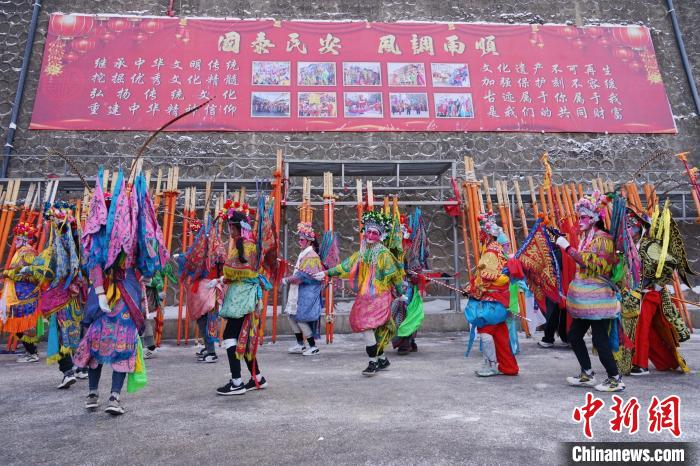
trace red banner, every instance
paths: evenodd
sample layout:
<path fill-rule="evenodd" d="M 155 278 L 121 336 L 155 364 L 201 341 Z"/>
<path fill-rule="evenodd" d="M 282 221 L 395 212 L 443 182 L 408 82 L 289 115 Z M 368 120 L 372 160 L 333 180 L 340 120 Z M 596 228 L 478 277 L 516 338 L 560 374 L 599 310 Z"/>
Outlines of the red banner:
<path fill-rule="evenodd" d="M 549 132 L 677 133 L 647 27 L 635 26 L 577 27 L 560 25 L 507 25 L 485 24 L 333 22 L 213 19 L 53 14 L 50 23 L 30 129 L 65 130 L 153 130 L 210 98 L 205 106 L 167 128 L 178 131 L 496 131 Z"/>

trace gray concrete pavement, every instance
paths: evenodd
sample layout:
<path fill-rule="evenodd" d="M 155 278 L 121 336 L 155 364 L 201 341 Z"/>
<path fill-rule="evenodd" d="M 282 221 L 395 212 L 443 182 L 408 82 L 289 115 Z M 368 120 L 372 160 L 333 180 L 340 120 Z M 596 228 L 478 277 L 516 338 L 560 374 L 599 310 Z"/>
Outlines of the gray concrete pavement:
<path fill-rule="evenodd" d="M 534 339 L 521 338 L 520 376 L 479 379 L 472 374 L 481 361 L 477 352 L 464 359 L 465 334 L 434 334 L 418 338 L 419 352 L 403 357 L 391 355 L 391 369 L 369 380 L 359 374 L 367 362 L 359 335 L 339 335 L 334 346 L 321 345 L 321 354 L 311 358 L 286 354 L 289 340 L 262 347 L 259 361 L 270 388 L 236 397 L 217 397 L 213 391 L 228 379 L 228 367 L 224 358 L 215 364 L 196 364 L 192 347 L 163 346 L 157 358 L 148 362 L 149 387 L 136 394 L 122 394 L 128 414 L 114 419 L 100 410 L 91 414 L 83 409 L 88 382 L 80 381 L 66 392 L 54 389 L 60 378 L 57 368 L 43 363 L 17 365 L 13 355 L 0 355 L 0 464 L 431 464 L 560 464 L 564 461 L 557 451 L 560 441 L 583 441 L 582 427 L 570 420 L 573 407 L 584 403 L 585 390 L 565 386 L 564 378 L 578 372 L 573 352 L 564 348 L 545 350 L 537 347 Z M 633 436 L 609 432 L 611 394 L 598 394 L 607 404 L 593 422 L 594 441 L 672 441 L 670 433 L 652 434 L 646 433 L 646 410 L 652 395 L 663 397 L 673 393 L 682 396 L 682 440 L 697 442 L 700 417 L 697 374 L 684 375 L 653 372 L 648 378 L 626 378 L 627 388 L 622 398 L 635 396 L 641 401 L 640 432 Z M 695 336 L 682 347 L 691 368 L 700 367 L 700 337 Z M 100 398 L 104 409 L 108 393 L 111 371 L 104 370 Z M 594 369 L 603 374 L 599 361 L 594 357 Z"/>

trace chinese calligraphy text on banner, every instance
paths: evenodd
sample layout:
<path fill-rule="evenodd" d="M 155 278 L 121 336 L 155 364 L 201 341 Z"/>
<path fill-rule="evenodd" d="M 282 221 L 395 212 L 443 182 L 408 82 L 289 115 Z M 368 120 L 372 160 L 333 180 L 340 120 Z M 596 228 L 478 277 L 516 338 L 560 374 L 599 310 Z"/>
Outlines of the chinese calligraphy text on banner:
<path fill-rule="evenodd" d="M 677 133 L 647 27 L 638 26 L 577 27 L 560 25 L 524 25 L 417 23 L 320 22 L 52 14 L 30 129 L 62 130 L 154 130 L 172 118 L 213 97 L 207 105 L 168 128 L 177 131 L 472 131 Z"/>

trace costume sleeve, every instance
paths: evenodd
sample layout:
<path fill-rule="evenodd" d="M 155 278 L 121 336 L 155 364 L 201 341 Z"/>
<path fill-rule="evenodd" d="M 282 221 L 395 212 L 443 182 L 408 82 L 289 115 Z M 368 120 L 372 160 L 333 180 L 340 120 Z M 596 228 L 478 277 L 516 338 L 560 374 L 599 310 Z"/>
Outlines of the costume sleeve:
<path fill-rule="evenodd" d="M 103 273 L 102 269 L 98 266 L 97 266 L 90 270 L 89 276 L 90 282 L 94 287 L 102 287 L 104 282 Z"/>
<path fill-rule="evenodd" d="M 611 273 L 613 264 L 615 258 L 614 253 L 614 242 L 608 237 L 600 235 L 592 239 L 589 250 L 580 252 L 582 265 L 588 273 L 599 275 L 608 275 Z"/>
<path fill-rule="evenodd" d="M 375 273 L 375 280 L 389 287 L 395 287 L 398 293 L 401 294 L 400 290 L 403 282 L 404 274 L 404 267 L 388 249 L 380 254 L 378 258 L 377 269 Z"/>
<path fill-rule="evenodd" d="M 347 278 L 350 272 L 355 265 L 359 259 L 359 253 L 355 251 L 355 253 L 335 267 L 328 270 L 327 275 L 330 277 L 334 277 Z"/>

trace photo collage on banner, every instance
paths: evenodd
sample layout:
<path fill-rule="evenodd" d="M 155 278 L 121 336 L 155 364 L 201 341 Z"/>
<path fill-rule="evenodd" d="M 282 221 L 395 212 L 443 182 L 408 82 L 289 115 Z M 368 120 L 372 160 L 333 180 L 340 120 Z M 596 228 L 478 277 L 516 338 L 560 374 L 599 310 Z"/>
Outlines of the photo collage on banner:
<path fill-rule="evenodd" d="M 474 118 L 474 109 L 471 92 L 466 92 L 470 87 L 469 65 L 455 63 L 391 62 L 384 64 L 377 62 L 343 62 L 321 61 L 316 62 L 264 61 L 253 61 L 251 81 L 254 88 L 251 94 L 251 117 L 290 118 L 292 101 L 296 102 L 296 116 L 300 118 L 336 118 L 340 115 L 346 118 L 431 118 Z M 433 101 L 431 107 L 427 87 L 430 82 L 437 92 L 433 92 Z M 255 90 L 256 86 L 277 87 L 279 91 Z M 295 96 L 291 90 L 293 78 L 298 89 Z M 388 94 L 383 91 L 384 85 L 389 87 Z M 338 90 L 339 83 L 343 85 L 342 90 Z M 339 95 L 342 106 L 339 111 Z"/>

